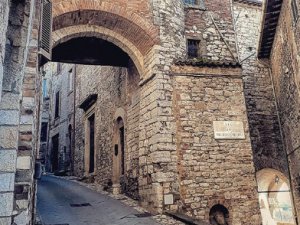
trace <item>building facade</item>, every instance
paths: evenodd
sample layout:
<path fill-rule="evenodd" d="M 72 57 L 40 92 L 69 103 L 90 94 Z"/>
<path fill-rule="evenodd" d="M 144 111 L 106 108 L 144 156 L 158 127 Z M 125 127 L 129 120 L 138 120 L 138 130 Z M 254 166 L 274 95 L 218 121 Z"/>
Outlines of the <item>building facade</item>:
<path fill-rule="evenodd" d="M 48 1 L 38 2 L 26 0 L 0 2 L 1 18 L 0 79 L 2 83 L 0 109 L 0 178 L 4 181 L 0 186 L 0 224 L 31 224 L 34 205 L 35 183 L 33 179 L 35 157 L 44 161 L 49 172 L 73 173 L 78 176 L 90 178 L 107 190 L 117 193 L 122 192 L 140 201 L 142 205 L 155 212 L 177 212 L 213 224 L 247 225 L 270 224 L 297 224 L 299 201 L 298 123 L 299 119 L 298 12 L 299 4 L 297 0 L 278 1 L 268 0 L 263 4 L 257 0 L 180 0 L 98 1 L 90 0 L 52 1 L 52 15 L 47 13 Z M 51 61 L 63 63 L 61 71 L 52 75 L 49 99 L 41 98 L 43 80 L 40 65 L 44 62 L 38 52 L 38 45 L 52 53 Z M 38 41 L 39 30 L 48 33 L 53 37 L 53 45 Z M 45 117 L 40 109 L 49 103 L 49 114 Z M 48 118 L 47 139 L 41 136 Z M 52 22 L 52 32 L 45 29 L 47 20 Z M 47 151 L 35 150 L 47 142 Z"/>

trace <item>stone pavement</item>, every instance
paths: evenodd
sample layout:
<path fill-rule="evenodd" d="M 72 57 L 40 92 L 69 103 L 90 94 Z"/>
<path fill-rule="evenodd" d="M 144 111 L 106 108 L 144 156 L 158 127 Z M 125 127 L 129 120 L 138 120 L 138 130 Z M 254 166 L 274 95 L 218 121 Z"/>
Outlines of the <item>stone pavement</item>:
<path fill-rule="evenodd" d="M 38 183 L 38 194 L 37 210 L 42 223 L 46 225 L 119 225 L 135 225 L 139 224 L 144 225 L 157 225 L 161 224 L 166 225 L 182 225 L 183 223 L 177 221 L 165 215 L 147 216 L 145 210 L 137 205 L 137 202 L 123 195 L 112 195 L 99 189 L 99 187 L 95 185 L 82 183 L 68 179 L 64 179 L 52 176 L 43 176 L 41 180 Z"/>

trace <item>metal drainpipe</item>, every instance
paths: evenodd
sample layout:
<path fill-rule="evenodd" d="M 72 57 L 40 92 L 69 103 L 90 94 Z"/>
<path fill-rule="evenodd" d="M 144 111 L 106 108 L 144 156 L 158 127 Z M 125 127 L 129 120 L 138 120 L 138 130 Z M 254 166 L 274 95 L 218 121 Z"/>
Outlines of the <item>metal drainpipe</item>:
<path fill-rule="evenodd" d="M 287 165 L 288 173 L 288 177 L 290 184 L 290 189 L 293 205 L 294 216 L 296 224 L 297 225 L 299 225 L 298 220 L 297 212 L 295 206 L 295 200 L 292 182 L 291 173 L 289 165 L 288 155 L 286 149 L 284 142 L 283 134 L 280 116 L 279 113 L 279 109 L 277 100 L 277 96 L 275 90 L 274 82 L 272 74 L 272 69 L 270 63 L 266 63 L 258 59 L 258 62 L 265 66 L 269 70 L 269 74 L 271 81 L 273 94 L 275 99 L 275 105 L 277 117 L 279 125 L 279 129 L 282 143 L 283 149 L 285 153 Z"/>

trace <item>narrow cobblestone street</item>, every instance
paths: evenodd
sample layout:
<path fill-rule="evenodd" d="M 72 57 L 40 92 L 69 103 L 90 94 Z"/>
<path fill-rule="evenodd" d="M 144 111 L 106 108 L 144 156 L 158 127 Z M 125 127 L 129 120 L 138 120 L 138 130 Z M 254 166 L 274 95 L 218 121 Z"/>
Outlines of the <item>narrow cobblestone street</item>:
<path fill-rule="evenodd" d="M 43 176 L 41 180 L 38 183 L 38 198 L 37 209 L 43 224 L 48 225 L 60 224 L 67 225 L 133 225 L 137 224 L 150 225 L 160 225 L 148 217 L 137 217 L 143 214 L 117 200 L 93 191 L 74 182 L 49 176 Z"/>

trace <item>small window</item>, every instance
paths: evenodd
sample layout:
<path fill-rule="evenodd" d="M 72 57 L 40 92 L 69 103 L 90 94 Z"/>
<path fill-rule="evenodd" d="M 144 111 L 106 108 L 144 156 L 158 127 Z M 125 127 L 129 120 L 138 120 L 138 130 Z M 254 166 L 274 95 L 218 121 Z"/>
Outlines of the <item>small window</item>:
<path fill-rule="evenodd" d="M 47 83 L 47 79 L 43 79 L 42 92 L 43 90 L 43 98 L 49 97 L 48 96 Z"/>
<path fill-rule="evenodd" d="M 184 4 L 189 7 L 189 6 L 197 8 L 205 9 L 204 0 L 184 0 Z"/>
<path fill-rule="evenodd" d="M 68 83 L 69 91 L 70 93 L 73 89 L 73 69 L 71 69 L 70 71 L 69 69 L 68 78 Z"/>
<path fill-rule="evenodd" d="M 187 41 L 188 49 L 188 58 L 196 58 L 200 57 L 200 40 L 194 40 L 190 39 Z"/>
<path fill-rule="evenodd" d="M 60 94 L 61 93 L 57 92 L 55 98 L 55 118 L 58 118 L 59 116 L 60 101 Z"/>
<path fill-rule="evenodd" d="M 297 23 L 299 16 L 298 6 L 296 0 L 292 0 L 291 5 L 293 16 L 294 23 Z"/>

